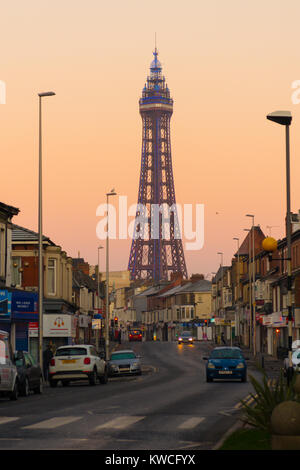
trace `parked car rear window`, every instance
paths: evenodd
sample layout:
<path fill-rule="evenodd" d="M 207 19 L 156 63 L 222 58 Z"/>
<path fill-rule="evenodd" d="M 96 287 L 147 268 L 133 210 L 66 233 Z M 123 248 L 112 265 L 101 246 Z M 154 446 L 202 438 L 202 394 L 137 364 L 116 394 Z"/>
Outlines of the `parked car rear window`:
<path fill-rule="evenodd" d="M 219 349 L 221 350 L 216 350 L 212 351 L 211 356 L 209 356 L 213 359 L 219 358 L 222 359 L 243 359 L 243 357 L 240 351 L 236 350 L 226 349 Z"/>
<path fill-rule="evenodd" d="M 134 353 L 116 353 L 111 355 L 111 359 L 112 361 L 115 360 L 129 359 L 133 359 L 137 357 L 136 356 Z"/>
<path fill-rule="evenodd" d="M 73 355 L 71 356 L 87 355 L 87 351 L 86 348 L 82 348 L 76 347 L 77 348 L 71 347 L 69 348 L 57 349 L 55 356 L 66 356 Z"/>
<path fill-rule="evenodd" d="M 7 362 L 7 358 L 6 345 L 5 341 L 4 341 L 0 339 L 0 364 L 6 364 Z"/>

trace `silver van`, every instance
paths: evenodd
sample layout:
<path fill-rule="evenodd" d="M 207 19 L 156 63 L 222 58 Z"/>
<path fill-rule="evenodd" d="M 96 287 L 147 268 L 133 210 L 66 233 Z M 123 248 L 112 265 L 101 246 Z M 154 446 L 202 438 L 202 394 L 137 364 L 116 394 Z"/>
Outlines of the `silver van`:
<path fill-rule="evenodd" d="M 0 330 L 0 396 L 6 396 L 13 400 L 17 400 L 19 392 L 18 387 L 17 369 L 15 364 L 14 364 L 12 352 L 9 340 L 9 336 L 7 332 Z"/>

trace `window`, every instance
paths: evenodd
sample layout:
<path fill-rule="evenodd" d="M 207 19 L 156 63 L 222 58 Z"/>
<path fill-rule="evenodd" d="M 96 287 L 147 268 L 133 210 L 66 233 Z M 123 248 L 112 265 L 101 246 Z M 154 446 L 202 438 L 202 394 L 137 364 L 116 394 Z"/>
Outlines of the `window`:
<path fill-rule="evenodd" d="M 56 293 L 56 260 L 54 259 L 49 259 L 48 262 L 48 294 L 53 295 L 57 294 Z"/>
<path fill-rule="evenodd" d="M 19 287 L 22 285 L 22 275 L 20 271 L 19 270 L 21 267 L 21 257 L 14 257 L 12 260 L 12 285 Z"/>

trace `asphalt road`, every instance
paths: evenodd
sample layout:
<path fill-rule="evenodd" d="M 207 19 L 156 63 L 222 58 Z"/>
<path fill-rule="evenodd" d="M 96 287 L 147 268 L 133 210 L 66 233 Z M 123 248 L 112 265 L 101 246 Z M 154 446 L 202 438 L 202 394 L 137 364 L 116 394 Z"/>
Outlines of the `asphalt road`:
<path fill-rule="evenodd" d="M 145 372 L 139 377 L 111 378 L 106 385 L 91 386 L 87 383 L 78 383 L 67 387 L 45 388 L 43 394 L 19 398 L 17 402 L 12 402 L 6 399 L 0 399 L 0 449 L 21 450 L 28 449 L 103 450 L 145 450 L 212 449 L 224 434 L 236 421 L 240 413 L 239 403 L 253 391 L 250 383 L 230 382 L 221 382 L 205 383 L 205 363 L 201 358 L 208 352 L 208 345 L 204 343 L 196 343 L 192 346 L 186 345 L 179 346 L 175 343 L 144 342 L 123 344 L 122 349 L 131 348 L 143 356 L 142 362 Z M 254 376 L 258 373 L 249 370 Z"/>

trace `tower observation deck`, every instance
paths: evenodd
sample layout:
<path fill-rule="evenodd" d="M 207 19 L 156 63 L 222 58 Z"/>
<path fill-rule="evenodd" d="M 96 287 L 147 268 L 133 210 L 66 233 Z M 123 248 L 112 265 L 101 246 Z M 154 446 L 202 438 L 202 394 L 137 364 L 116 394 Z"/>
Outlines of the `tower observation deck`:
<path fill-rule="evenodd" d="M 170 121 L 173 111 L 173 100 L 162 73 L 162 67 L 158 57 L 157 49 L 155 48 L 153 61 L 150 66 L 150 74 L 144 87 L 139 102 L 139 108 L 142 119 L 142 156 L 137 208 L 134 232 L 131 248 L 128 267 L 132 280 L 145 279 L 151 279 L 156 281 L 169 278 L 171 273 L 180 273 L 187 279 L 187 273 L 176 206 L 171 154 Z"/>

